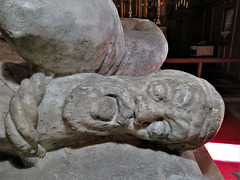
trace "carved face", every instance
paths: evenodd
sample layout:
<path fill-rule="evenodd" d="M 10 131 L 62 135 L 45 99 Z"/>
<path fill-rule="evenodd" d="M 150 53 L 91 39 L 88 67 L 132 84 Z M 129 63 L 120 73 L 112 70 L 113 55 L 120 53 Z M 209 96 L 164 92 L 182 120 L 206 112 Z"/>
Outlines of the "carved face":
<path fill-rule="evenodd" d="M 148 77 L 141 89 L 132 89 L 138 92 L 134 94 L 135 108 L 133 117 L 135 119 L 129 123 L 128 129 L 130 133 L 142 139 L 153 141 L 159 141 L 168 144 L 175 144 L 194 147 L 193 143 L 201 145 L 205 142 L 210 140 L 217 132 L 222 122 L 224 114 L 224 104 L 222 98 L 210 84 L 204 80 L 183 72 L 169 70 L 167 71 L 162 71 Z"/>
<path fill-rule="evenodd" d="M 135 113 L 135 119 L 132 126 L 132 132 L 137 136 L 141 138 L 149 140 L 164 141 L 176 140 L 176 141 L 189 138 L 193 138 L 193 136 L 198 136 L 201 130 L 206 115 L 205 113 L 206 97 L 200 84 L 196 83 L 192 83 L 182 79 L 177 80 L 169 78 L 161 78 L 156 81 L 152 82 L 148 85 L 146 93 L 144 95 L 143 93 L 135 96 L 135 100 L 136 106 L 134 113 Z"/>
<path fill-rule="evenodd" d="M 87 132 L 99 135 L 108 135 L 118 133 L 130 133 L 140 138 L 152 141 L 168 142 L 181 142 L 199 138 L 203 139 L 210 134 L 212 139 L 222 121 L 223 107 L 216 107 L 219 109 L 214 109 L 215 105 L 213 101 L 213 96 L 216 91 L 205 81 L 189 75 L 178 72 L 176 77 L 163 72 L 153 75 L 142 77 L 109 77 L 100 82 L 82 85 L 76 88 L 69 96 L 65 103 L 63 116 L 67 121 L 71 128 L 81 132 Z M 210 122 L 211 120 L 213 111 L 216 111 L 216 122 Z M 217 95 L 218 100 L 222 99 Z"/>

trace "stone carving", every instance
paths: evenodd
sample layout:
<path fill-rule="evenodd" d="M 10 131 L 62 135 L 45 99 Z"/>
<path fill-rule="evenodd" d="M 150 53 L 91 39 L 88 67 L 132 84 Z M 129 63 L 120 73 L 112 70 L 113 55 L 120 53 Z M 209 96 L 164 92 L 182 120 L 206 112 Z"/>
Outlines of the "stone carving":
<path fill-rule="evenodd" d="M 166 57 L 168 51 L 168 47 L 166 39 L 164 35 L 158 26 L 157 26 L 152 22 L 148 20 L 131 18 L 123 18 L 121 20 L 123 27 L 125 40 L 126 54 L 122 61 L 121 65 L 116 73 L 118 75 L 126 75 L 137 76 L 149 74 L 158 71 L 162 65 Z"/>
<path fill-rule="evenodd" d="M 36 74 L 29 80 L 24 80 L 17 91 L 8 95 L 8 99 L 11 103 L 5 103 L 4 107 L 6 116 L 1 116 L 0 123 L 5 120 L 4 125 L 7 137 L 1 134 L 0 141 L 5 141 L 5 147 L 0 147 L 0 151 L 11 152 L 13 148 L 15 153 L 20 156 L 27 166 L 33 166 L 39 158 L 44 157 L 45 151 L 50 151 L 65 147 L 71 143 L 97 136 L 103 136 L 129 134 L 151 142 L 157 142 L 171 151 L 180 153 L 186 150 L 193 149 L 201 146 L 212 138 L 218 130 L 223 120 L 224 108 L 223 100 L 213 87 L 209 83 L 204 80 L 183 72 L 172 70 L 164 70 L 147 76 L 138 77 L 114 76 L 108 77 L 95 74 L 78 74 L 64 77 L 54 78 L 46 84 L 43 74 Z M 7 145 L 6 137 L 8 139 L 11 147 Z"/>
<path fill-rule="evenodd" d="M 103 0 L 99 1 L 91 0 L 73 0 L 60 2 L 45 0 L 40 1 L 24 0 L 1 0 L 0 5 L 0 30 L 9 43 L 29 64 L 10 64 L 6 62 L 0 62 L 0 152 L 19 156 L 26 167 L 35 166 L 48 152 L 76 144 L 80 141 L 87 141 L 93 137 L 122 136 L 129 138 L 134 137 L 163 147 L 166 151 L 180 154 L 184 151 L 193 149 L 201 146 L 212 138 L 217 132 L 223 120 L 224 106 L 222 98 L 210 84 L 204 80 L 183 72 L 172 70 L 158 71 L 167 55 L 167 42 L 161 30 L 150 21 L 139 19 L 124 19 L 120 20 L 112 0 Z M 45 73 L 33 73 L 30 79 L 26 78 L 30 72 L 34 72 L 34 66 L 45 70 Z M 10 74 L 17 68 L 23 68 L 18 70 L 21 76 Z M 129 75 L 140 77 L 120 76 L 101 76 L 104 75 Z M 6 73 L 6 63 L 11 72 Z"/>
<path fill-rule="evenodd" d="M 4 122 L 6 134 L 10 143 L 15 151 L 21 158 L 26 164 L 26 166 L 30 166 L 34 163 L 35 157 L 41 158 L 45 156 L 45 150 L 38 142 L 38 137 L 36 129 L 38 121 L 38 107 L 44 95 L 45 91 L 45 80 L 43 74 L 35 74 L 30 80 L 26 79 L 22 81 L 19 89 L 13 95 L 9 104 L 9 112 L 6 117 Z"/>
<path fill-rule="evenodd" d="M 0 30 L 10 45 L 29 63 L 39 66 L 48 72 L 52 72 L 57 74 L 66 75 L 82 72 L 93 72 L 104 75 L 130 75 L 135 76 L 148 74 L 157 71 L 161 66 L 167 55 L 168 47 L 166 39 L 160 29 L 150 21 L 133 19 L 123 20 L 124 24 L 128 23 L 132 27 L 131 31 L 125 25 L 123 28 L 117 11 L 112 0 L 103 0 L 99 1 L 93 0 L 72 0 L 63 2 L 44 0 L 40 1 L 24 0 L 2 0 L 0 3 Z"/>

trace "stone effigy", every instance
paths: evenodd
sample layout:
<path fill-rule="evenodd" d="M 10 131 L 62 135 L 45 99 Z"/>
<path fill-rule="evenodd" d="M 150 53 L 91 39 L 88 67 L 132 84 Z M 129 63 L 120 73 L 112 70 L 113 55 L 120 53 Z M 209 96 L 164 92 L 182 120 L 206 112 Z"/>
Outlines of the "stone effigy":
<path fill-rule="evenodd" d="M 158 70 L 166 58 L 168 50 L 167 42 L 162 32 L 156 25 L 149 21 L 138 19 L 123 20 L 124 24 L 128 21 L 129 26 L 133 27 L 130 34 L 127 26 L 122 26 L 118 13 L 112 1 L 113 0 L 103 0 L 99 1 L 93 0 L 72 0 L 63 2 L 45 0 L 41 1 L 23 0 L 5 0 L 0 2 L 0 30 L 8 42 L 28 63 L 36 65 L 44 69 L 48 72 L 64 75 L 86 72 L 93 72 L 104 75 L 129 75 L 133 76 L 149 74 Z"/>
<path fill-rule="evenodd" d="M 16 57 L 10 61 L 0 60 L 0 170 L 1 178 L 10 179 L 15 175 L 24 180 L 29 173 L 37 178 L 40 171 L 42 179 L 59 179 L 59 175 L 67 178 L 66 170 L 62 172 L 65 165 L 61 158 L 68 158 L 67 164 L 73 163 L 77 156 L 81 156 L 81 162 L 77 160 L 71 168 L 81 167 L 81 177 L 78 170 L 71 170 L 71 176 L 92 179 L 98 176 L 96 171 L 92 170 L 89 177 L 89 164 L 97 159 L 110 165 L 99 174 L 108 170 L 108 179 L 120 179 L 118 175 L 112 173 L 123 166 L 118 158 L 128 155 L 127 165 L 132 162 L 140 169 L 150 166 L 148 174 L 143 175 L 141 171 L 134 175 L 134 179 L 145 179 L 150 176 L 154 179 L 162 179 L 166 177 L 178 177 L 192 179 L 197 174 L 201 174 L 199 169 L 191 175 L 192 170 L 189 166 L 198 166 L 193 162 L 187 160 L 191 155 L 186 158 L 178 154 L 188 154 L 188 151 L 199 147 L 210 140 L 217 132 L 223 120 L 224 108 L 223 100 L 211 84 L 204 80 L 184 72 L 172 70 L 164 70 L 157 72 L 165 59 L 167 54 L 167 42 L 163 34 L 158 27 L 148 20 L 138 19 L 119 19 L 117 12 L 111 0 L 87 0 L 54 1 L 44 0 L 40 1 L 24 0 L 2 0 L 0 4 L 0 30 L 8 42 L 21 56 L 28 64 Z M 27 173 L 22 173 L 10 166 L 1 163 L 1 154 L 19 157 L 26 167 L 35 167 Z M 151 150 L 128 146 L 139 142 Z M 146 162 L 145 152 L 151 157 L 149 162 L 135 163 L 136 158 Z M 113 157 L 111 163 L 105 158 L 109 155 L 103 152 L 107 150 Z M 101 142 L 121 142 L 119 148 L 114 144 L 101 144 Z M 175 167 L 179 170 L 176 174 L 166 171 Z M 59 167 L 62 173 L 53 174 L 54 169 Z M 87 158 L 94 152 L 102 155 Z M 162 161 L 172 162 L 168 166 L 162 165 Z M 98 145 L 94 147 L 79 148 L 85 145 Z M 118 161 L 119 167 L 113 167 L 114 161 Z M 158 167 L 154 170 L 149 164 L 153 163 Z M 125 172 L 132 175 L 133 167 Z M 53 167 L 49 161 L 60 165 Z M 120 75 L 118 76 L 102 76 L 104 75 Z M 103 174 L 99 178 L 106 179 Z M 187 173 L 182 176 L 182 170 Z M 120 154 L 114 153 L 117 149 Z M 46 172 L 41 174 L 40 169 Z M 177 155 L 171 155 L 166 153 L 173 153 Z M 0 59 L 5 59 L 1 54 Z"/>
<path fill-rule="evenodd" d="M 136 77 L 118 76 L 107 77 L 94 74 L 80 74 L 52 79 L 45 85 L 45 76 L 41 73 L 35 74 L 32 78 L 23 80 L 19 88 L 14 94 L 10 93 L 1 98 L 5 103 L 2 117 L 7 117 L 0 120 L 1 124 L 4 120 L 4 126 L 7 136 L 2 135 L 2 139 L 7 138 L 11 146 L 8 150 L 6 144 L 1 151 L 10 152 L 12 148 L 28 166 L 34 165 L 36 158 L 43 158 L 46 152 L 58 149 L 67 146 L 71 143 L 97 136 L 106 136 L 124 134 L 129 134 L 148 141 L 158 142 L 165 147 L 171 152 L 180 153 L 187 150 L 196 148 L 201 146 L 212 138 L 218 130 L 223 120 L 224 108 L 224 104 L 221 97 L 211 85 L 204 80 L 183 72 L 172 70 L 164 70 L 147 76 Z M 5 89 L 5 83 L 2 83 Z"/>

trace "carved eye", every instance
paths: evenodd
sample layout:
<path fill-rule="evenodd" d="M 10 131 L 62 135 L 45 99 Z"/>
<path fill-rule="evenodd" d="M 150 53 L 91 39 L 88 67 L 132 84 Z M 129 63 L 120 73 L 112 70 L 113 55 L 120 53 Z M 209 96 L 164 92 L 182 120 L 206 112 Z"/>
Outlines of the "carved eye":
<path fill-rule="evenodd" d="M 148 92 L 150 96 L 153 99 L 158 102 L 164 100 L 165 97 L 166 99 L 167 93 L 167 88 L 165 84 L 152 84 L 149 88 Z"/>

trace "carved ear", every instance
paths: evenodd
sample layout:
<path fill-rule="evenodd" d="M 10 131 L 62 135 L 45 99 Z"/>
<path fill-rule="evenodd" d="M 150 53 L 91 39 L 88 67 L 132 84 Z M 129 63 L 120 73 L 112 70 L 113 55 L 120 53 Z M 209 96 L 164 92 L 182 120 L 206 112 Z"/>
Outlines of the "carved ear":
<path fill-rule="evenodd" d="M 69 94 L 64 103 L 63 110 L 63 119 L 65 119 L 67 123 L 73 130 L 78 131 L 85 131 L 90 127 L 87 124 L 91 119 L 90 111 L 91 103 L 95 98 L 100 97 L 101 97 L 101 93 L 98 89 L 94 87 L 90 87 L 86 85 L 82 85 L 77 87 Z"/>
<path fill-rule="evenodd" d="M 126 88 L 116 86 L 116 83 L 112 84 L 112 83 L 101 82 L 99 83 L 94 83 L 89 85 L 85 84 L 79 86 L 72 91 L 67 98 L 64 104 L 63 111 L 63 117 L 67 122 L 70 127 L 76 131 L 81 132 L 95 131 L 102 131 L 102 134 L 107 134 L 111 134 L 111 132 L 107 132 L 111 129 L 127 123 L 129 117 L 132 115 L 134 107 L 134 102 Z"/>

